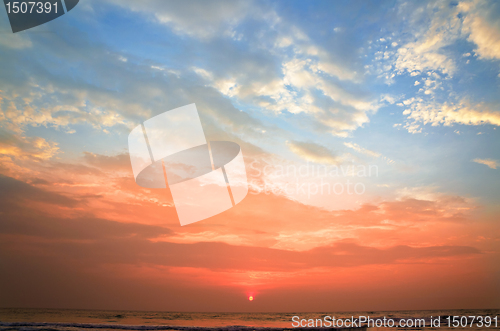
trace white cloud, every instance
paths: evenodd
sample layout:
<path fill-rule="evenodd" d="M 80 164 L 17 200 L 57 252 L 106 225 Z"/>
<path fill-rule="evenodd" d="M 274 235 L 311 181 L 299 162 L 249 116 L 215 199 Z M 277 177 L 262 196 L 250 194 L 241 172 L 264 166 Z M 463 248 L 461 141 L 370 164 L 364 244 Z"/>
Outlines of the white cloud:
<path fill-rule="evenodd" d="M 305 160 L 321 164 L 329 164 L 336 165 L 340 162 L 339 158 L 330 151 L 330 150 L 323 146 L 313 143 L 293 141 L 286 143 L 291 151 Z"/>
<path fill-rule="evenodd" d="M 8 94 L 4 92 L 2 98 L 0 105 L 0 119 L 3 127 L 15 132 L 23 132 L 27 126 L 52 126 L 58 128 L 62 128 L 68 133 L 74 133 L 75 131 L 70 129 L 69 125 L 81 123 L 89 124 L 96 128 L 104 131 L 108 128 L 119 124 L 127 126 L 133 125 L 120 114 L 118 109 L 114 109 L 105 103 L 90 105 L 87 100 L 88 94 L 82 91 L 77 92 L 60 87 L 55 90 L 53 86 L 42 87 L 37 85 L 32 85 L 28 96 L 21 98 L 14 92 Z M 60 99 L 61 95 L 73 100 L 62 103 L 47 105 L 43 101 L 47 99 Z"/>
<path fill-rule="evenodd" d="M 500 112 L 481 104 L 472 105 L 464 100 L 457 102 L 438 102 L 443 94 L 438 92 L 447 90 L 452 95 L 450 79 L 458 70 L 456 62 L 460 59 L 453 52 L 452 46 L 458 41 L 468 40 L 475 44 L 475 52 L 479 59 L 500 59 L 500 23 L 498 16 L 500 5 L 494 2 L 475 0 L 471 1 L 461 1 L 456 5 L 452 5 L 447 1 L 421 2 L 405 2 L 400 4 L 398 9 L 400 17 L 405 17 L 405 26 L 402 31 L 391 36 L 399 39 L 395 51 L 386 50 L 385 44 L 375 42 L 374 47 L 376 51 L 374 64 L 369 69 L 390 84 L 394 82 L 393 75 L 424 76 L 412 84 L 419 87 L 417 95 L 397 104 L 406 106 L 405 114 L 408 119 L 404 126 L 410 133 L 420 133 L 424 124 L 453 126 L 453 124 L 472 125 L 480 125 L 485 124 L 500 125 Z M 469 58 L 472 53 L 466 52 L 460 57 Z"/>
<path fill-rule="evenodd" d="M 389 103 L 390 104 L 395 104 L 398 99 L 398 98 L 392 95 L 388 94 L 383 94 L 385 95 L 382 95 L 380 100 L 381 102 L 385 101 Z"/>
<path fill-rule="evenodd" d="M 448 1 L 420 2 L 413 3 L 404 1 L 399 7 L 399 16 L 407 18 L 407 28 L 399 34 L 402 39 L 396 52 L 383 52 L 384 56 L 375 56 L 377 61 L 383 61 L 378 66 L 378 73 L 380 77 L 390 69 L 387 65 L 388 61 L 396 74 L 408 74 L 415 76 L 425 73 L 439 73 L 445 76 L 452 77 L 455 73 L 457 68 L 453 55 L 446 47 L 453 45 L 458 40 L 468 40 L 476 45 L 475 52 L 482 59 L 500 59 L 500 22 L 498 18 L 499 4 L 492 1 L 472 0 L 474 1 L 461 1 L 457 6 L 451 6 Z M 472 55 L 468 52 L 463 54 L 464 58 Z M 379 49 L 384 49 L 383 44 L 379 44 Z M 382 37 L 379 41 L 386 41 Z"/>
<path fill-rule="evenodd" d="M 213 87 L 225 96 L 236 99 L 238 103 L 278 113 L 285 112 L 306 114 L 323 128 L 335 135 L 346 136 L 353 130 L 361 126 L 369 121 L 368 114 L 376 112 L 380 106 L 375 98 L 361 91 L 361 74 L 350 65 L 346 57 L 340 57 L 330 50 L 314 42 L 300 27 L 280 16 L 269 6 L 256 6 L 244 1 L 234 1 L 229 4 L 224 1 L 165 2 L 158 0 L 148 0 L 144 3 L 128 0 L 108 0 L 113 3 L 152 16 L 157 22 L 170 26 L 175 33 L 199 39 L 204 43 L 215 37 L 251 40 L 258 40 L 256 46 L 259 53 L 234 54 L 230 61 L 234 61 L 225 66 L 215 63 L 190 68 L 206 81 L 204 85 Z M 264 27 L 271 34 L 263 34 L 264 29 L 247 29 L 240 26 L 241 22 L 250 17 L 255 21 L 251 24 Z M 329 101 L 326 105 L 319 102 L 318 94 L 328 97 Z M 272 72 L 276 67 L 274 63 L 281 63 L 281 72 Z M 207 46 L 206 52 L 220 52 Z M 262 61 L 268 61 L 268 67 L 262 65 Z M 155 8 L 154 13 L 147 8 Z M 350 89 L 344 88 L 346 83 Z"/>
<path fill-rule="evenodd" d="M 497 169 L 499 162 L 495 160 L 491 159 L 483 159 L 475 158 L 477 159 L 472 160 L 473 162 L 485 165 L 492 169 Z"/>
<path fill-rule="evenodd" d="M 202 68 L 197 67 L 193 67 L 192 70 L 197 74 L 206 80 L 210 81 L 214 80 L 214 77 L 212 73 Z"/>
<path fill-rule="evenodd" d="M 414 134 L 423 132 L 422 131 L 422 127 L 421 129 L 420 125 L 413 123 L 407 123 L 403 126 L 409 131 L 407 132 Z"/>
<path fill-rule="evenodd" d="M 192 68 L 195 72 L 209 82 L 209 85 L 215 88 L 221 93 L 230 97 L 235 97 L 242 101 L 250 102 L 277 113 L 287 111 L 294 114 L 303 113 L 310 115 L 329 130 L 332 134 L 340 136 L 347 136 L 349 132 L 361 126 L 369 121 L 368 114 L 376 111 L 380 106 L 379 102 L 361 94 L 348 91 L 340 84 L 332 81 L 318 69 L 319 60 L 310 58 L 304 59 L 296 58 L 282 63 L 282 76 L 266 82 L 260 81 L 254 78 L 246 76 L 226 75 L 220 78 L 216 73 L 200 68 Z M 317 106 L 315 94 L 319 91 L 324 96 L 328 97 L 332 103 L 331 107 Z M 391 97 L 387 96 L 384 100 L 389 101 Z"/>
<path fill-rule="evenodd" d="M 488 124 L 500 126 L 500 112 L 491 110 L 484 105 L 480 104 L 472 105 L 468 102 L 464 100 L 458 103 L 447 103 L 441 104 L 431 101 L 424 101 L 421 97 L 408 104 L 408 108 L 402 113 L 407 116 L 407 123 L 406 127 L 410 133 L 418 133 L 422 131 L 420 125 L 430 124 L 434 126 L 442 125 L 447 126 L 451 126 L 455 124 L 468 125 L 481 125 Z"/>
<path fill-rule="evenodd" d="M 463 30 L 464 34 L 469 34 L 468 40 L 472 42 L 477 46 L 474 51 L 482 59 L 500 59 L 500 21 L 498 18 L 498 3 L 490 2 L 492 3 L 477 1 L 466 2 L 461 5 L 462 9 L 467 13 L 463 23 Z M 493 7 L 497 6 L 496 11 Z"/>
<path fill-rule="evenodd" d="M 237 23 L 248 15 L 255 14 L 255 10 L 259 6 L 253 6 L 251 1 L 225 1 L 221 0 L 207 1 L 178 1 L 144 0 L 139 2 L 132 0 L 108 0 L 109 2 L 129 9 L 136 12 L 141 12 L 154 17 L 157 22 L 171 27 L 174 32 L 181 35 L 187 35 L 198 38 L 203 39 L 211 38 L 224 33 L 231 35 L 232 29 Z"/>
<path fill-rule="evenodd" d="M 446 75 L 453 75 L 456 69 L 454 62 L 443 48 L 452 44 L 459 36 L 461 23 L 457 15 L 459 11 L 456 7 L 449 6 L 448 2 L 443 1 L 431 2 L 427 6 L 423 5 L 417 9 L 406 6 L 401 6 L 400 11 L 411 12 L 412 20 L 409 21 L 409 31 L 406 32 L 414 36 L 407 42 L 402 44 L 394 55 L 394 65 L 395 71 L 399 74 L 409 73 L 413 75 L 417 75 L 424 72 L 440 72 Z"/>
<path fill-rule="evenodd" d="M 22 34 L 16 33 L 16 34 L 4 31 L 3 30 L 0 34 L 0 44 L 1 46 L 9 48 L 18 50 L 32 47 L 32 43 L 28 36 L 26 34 Z"/>
<path fill-rule="evenodd" d="M 355 143 L 353 143 L 345 142 L 344 144 L 345 146 L 355 150 L 358 152 L 363 153 L 363 154 L 377 158 L 381 156 L 381 154 L 364 148 Z"/>

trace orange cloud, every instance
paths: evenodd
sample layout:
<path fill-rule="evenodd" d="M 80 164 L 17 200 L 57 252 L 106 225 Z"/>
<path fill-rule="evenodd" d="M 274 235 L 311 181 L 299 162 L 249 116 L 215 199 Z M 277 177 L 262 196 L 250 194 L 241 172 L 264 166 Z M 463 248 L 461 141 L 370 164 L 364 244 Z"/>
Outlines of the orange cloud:
<path fill-rule="evenodd" d="M 168 190 L 149 190 L 138 187 L 130 173 L 109 171 L 115 169 L 126 169 L 128 160 L 123 155 L 109 156 L 86 153 L 81 164 L 48 161 L 32 163 L 33 176 L 26 182 L 3 176 L 0 181 L 3 188 L 0 206 L 6 220 L 0 223 L 0 251 L 6 257 L 4 267 L 14 272 L 2 275 L 0 289 L 5 295 L 2 300 L 16 303 L 15 294 L 24 287 L 31 291 L 27 302 L 48 304 L 56 298 L 75 305 L 87 301 L 86 307 L 100 307 L 92 303 L 102 293 L 113 296 L 125 291 L 138 300 L 124 299 L 122 308 L 137 308 L 136 300 L 149 302 L 140 309 L 174 309 L 172 305 L 159 303 L 157 295 L 176 299 L 175 309 L 202 309 L 209 302 L 199 297 L 199 293 L 216 298 L 212 306 L 226 310 L 246 308 L 237 304 L 239 296 L 251 291 L 259 294 L 258 309 L 271 309 L 272 303 L 284 309 L 305 309 L 304 301 L 314 292 L 317 301 L 308 307 L 317 307 L 328 302 L 330 296 L 344 296 L 348 306 L 358 309 L 365 306 L 348 296 L 363 297 L 378 308 L 391 303 L 407 304 L 409 300 L 398 297 L 402 290 L 413 296 L 435 292 L 443 296 L 442 304 L 454 305 L 456 298 L 453 293 L 460 283 L 461 290 L 473 297 L 477 305 L 494 301 L 491 265 L 497 256 L 499 237 L 492 235 L 497 229 L 496 223 L 483 223 L 473 202 L 458 196 L 407 197 L 397 200 L 366 204 L 355 210 L 328 211 L 299 203 L 277 195 L 252 192 L 237 206 L 221 214 L 190 226 L 180 227 Z M 83 295 L 70 285 L 53 283 L 61 277 L 74 280 L 75 287 L 100 289 Z M 288 291 L 302 300 L 295 305 L 283 299 Z M 44 294 L 42 288 L 53 288 L 54 295 Z M 379 298 L 382 290 L 386 291 L 387 300 Z M 473 272 L 466 272 L 457 265 L 468 267 Z M 12 278 L 25 270 L 24 277 Z M 453 277 L 460 279 L 450 282 Z"/>

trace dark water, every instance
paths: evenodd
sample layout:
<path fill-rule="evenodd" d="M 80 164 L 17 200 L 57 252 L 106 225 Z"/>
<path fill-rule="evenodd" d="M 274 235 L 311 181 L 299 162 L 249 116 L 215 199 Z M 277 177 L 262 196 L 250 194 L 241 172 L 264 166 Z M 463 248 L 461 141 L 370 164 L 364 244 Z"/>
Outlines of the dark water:
<path fill-rule="evenodd" d="M 375 324 L 377 318 L 381 324 L 383 318 L 392 319 L 395 324 L 392 328 L 383 327 L 379 329 L 401 330 L 398 323 L 403 319 L 405 323 L 412 324 L 410 330 L 421 329 L 422 324 L 418 325 L 413 319 L 422 319 L 425 324 L 425 328 L 429 330 L 447 329 L 452 330 L 500 330 L 500 310 L 435 310 L 431 311 L 339 312 L 307 313 L 197 313 L 171 312 L 127 311 L 75 310 L 43 309 L 0 309 L 0 331 L 15 330 L 27 331 L 50 330 L 71 331 L 84 329 L 105 330 L 187 330 L 192 329 L 213 330 L 223 328 L 230 330 L 247 330 L 263 328 L 283 329 L 297 327 L 302 319 L 302 325 L 327 328 L 336 327 L 342 325 L 332 325 L 332 316 L 336 319 L 358 319 L 358 327 L 360 316 L 370 317 Z M 448 321 L 447 316 L 468 316 L 460 320 L 462 324 L 467 323 L 467 327 L 448 327 Z M 439 317 L 441 321 L 440 327 L 430 327 L 431 316 L 434 321 Z M 473 321 L 469 316 L 481 316 Z M 370 330 L 375 329 L 374 325 L 368 325 Z"/>

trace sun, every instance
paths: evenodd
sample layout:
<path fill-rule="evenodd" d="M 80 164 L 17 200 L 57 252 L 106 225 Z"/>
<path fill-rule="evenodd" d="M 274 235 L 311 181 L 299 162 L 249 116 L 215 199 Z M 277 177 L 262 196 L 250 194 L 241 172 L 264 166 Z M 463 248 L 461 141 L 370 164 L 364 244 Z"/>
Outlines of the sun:
<path fill-rule="evenodd" d="M 253 301 L 254 299 L 254 297 L 253 296 L 249 296 L 248 299 L 249 301 Z"/>

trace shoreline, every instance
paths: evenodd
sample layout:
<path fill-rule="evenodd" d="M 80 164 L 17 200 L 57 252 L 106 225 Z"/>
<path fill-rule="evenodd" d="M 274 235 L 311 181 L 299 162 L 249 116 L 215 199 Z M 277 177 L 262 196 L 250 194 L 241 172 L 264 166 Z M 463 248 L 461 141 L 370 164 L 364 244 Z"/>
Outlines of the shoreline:
<path fill-rule="evenodd" d="M 292 327 L 259 327 L 235 325 L 229 326 L 212 327 L 190 326 L 158 325 L 131 325 L 109 324 L 79 323 L 57 323 L 35 322 L 0 322 L 0 331 L 19 330 L 21 327 L 23 331 L 40 330 L 61 330 L 61 328 L 103 329 L 124 330 L 141 330 L 139 331 L 158 330 L 191 331 L 192 330 L 215 331 L 263 331 L 270 330 L 274 331 L 297 330 L 305 330 L 314 331 L 323 330 L 326 328 L 320 327 L 300 327 L 296 328 Z M 328 328 L 330 330 L 335 330 L 344 331 L 366 329 L 368 326 L 358 326 L 360 327 Z"/>

